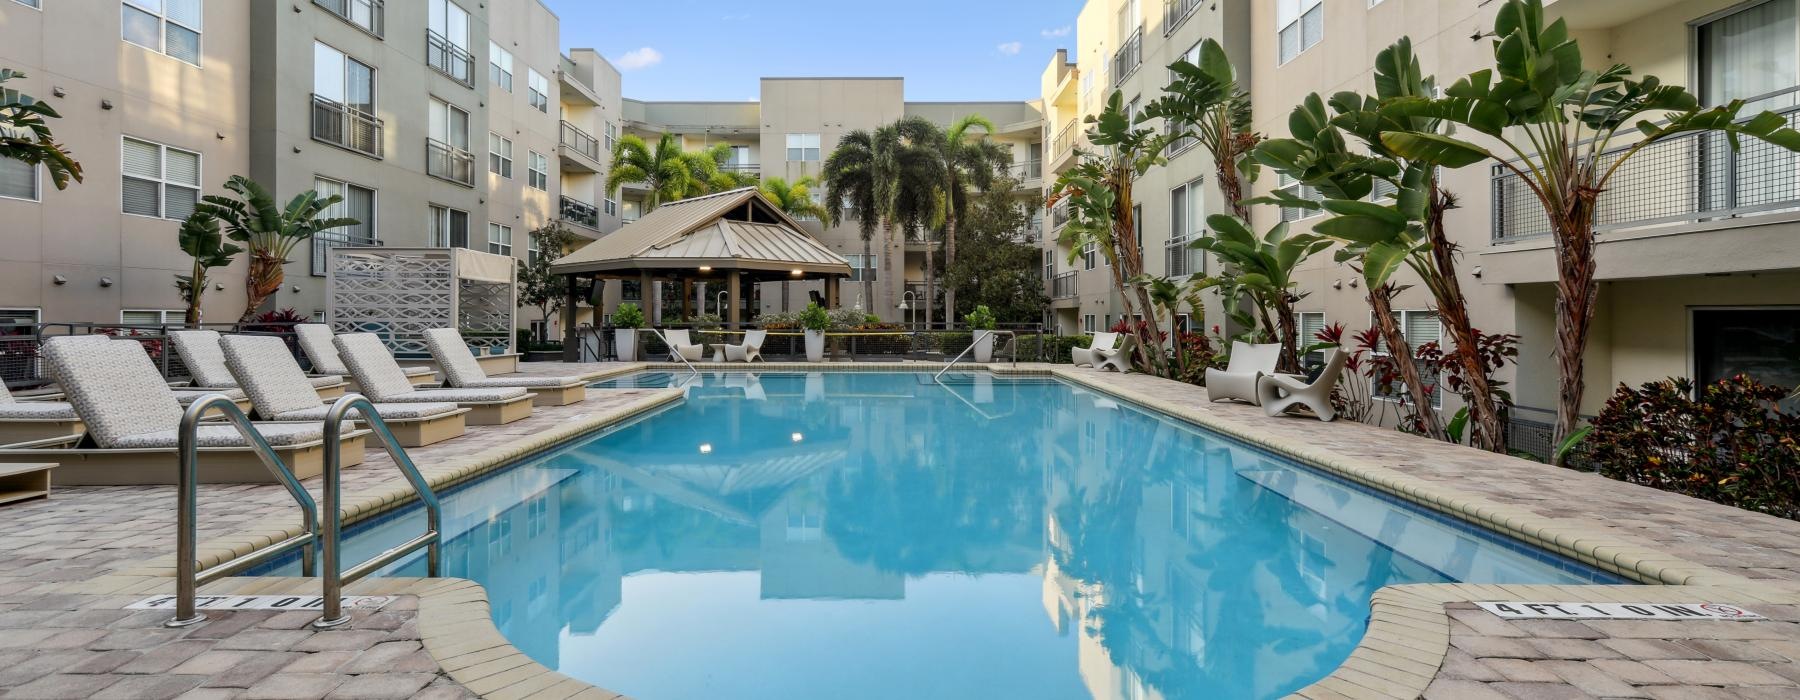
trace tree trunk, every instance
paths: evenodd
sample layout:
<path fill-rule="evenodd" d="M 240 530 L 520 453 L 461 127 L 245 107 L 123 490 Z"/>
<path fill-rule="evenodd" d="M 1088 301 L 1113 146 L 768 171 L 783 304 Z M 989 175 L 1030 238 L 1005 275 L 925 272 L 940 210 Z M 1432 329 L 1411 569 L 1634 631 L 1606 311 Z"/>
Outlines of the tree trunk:
<path fill-rule="evenodd" d="M 1399 290 L 1390 282 L 1370 291 L 1368 297 L 1383 341 L 1387 346 L 1401 380 L 1406 386 L 1420 424 L 1421 432 L 1429 438 L 1444 440 L 1444 433 L 1438 416 L 1431 404 L 1429 395 L 1418 371 L 1412 349 L 1405 339 L 1392 308 L 1392 298 Z"/>
<path fill-rule="evenodd" d="M 868 261 L 872 255 L 872 236 L 864 235 L 862 239 L 862 269 L 857 272 L 861 279 L 863 304 L 872 305 L 872 296 L 873 288 L 870 278 L 871 268 Z M 882 229 L 887 229 L 885 218 L 882 223 Z"/>
<path fill-rule="evenodd" d="M 935 253 L 929 240 L 929 232 L 927 231 L 926 236 L 924 268 L 925 286 L 926 291 L 922 303 L 925 308 L 925 330 L 931 330 L 934 319 L 933 308 L 933 303 L 935 299 L 936 281 Z M 952 313 L 947 308 L 946 313 L 947 321 L 952 317 Z"/>
<path fill-rule="evenodd" d="M 247 278 L 247 306 L 238 323 L 246 323 L 253 320 L 262 304 L 271 296 L 278 292 L 284 279 L 283 268 L 286 260 L 263 253 L 251 253 Z"/>
<path fill-rule="evenodd" d="M 958 220 L 953 205 L 947 210 L 944 234 L 944 248 L 945 256 L 944 267 L 946 271 L 951 269 L 955 260 L 956 250 L 956 237 Z M 958 317 L 958 312 L 956 304 L 956 288 L 951 285 L 945 287 L 945 311 L 946 329 L 953 327 Z"/>
<path fill-rule="evenodd" d="M 1559 369 L 1559 399 L 1553 441 L 1558 446 L 1574 432 L 1580 419 L 1579 411 L 1584 388 L 1584 352 L 1594 313 L 1598 287 L 1594 279 L 1596 266 L 1592 210 L 1577 206 L 1578 213 L 1560 222 L 1563 233 L 1557 236 L 1558 270 L 1559 274 L 1556 314 L 1556 357 Z"/>
<path fill-rule="evenodd" d="M 1298 350 L 1299 344 L 1297 322 L 1292 306 L 1294 301 L 1284 292 L 1278 291 L 1272 301 L 1277 317 L 1280 347 L 1277 365 L 1277 373 L 1296 374 L 1301 373 Z"/>
<path fill-rule="evenodd" d="M 1431 201 L 1425 228 L 1431 247 L 1431 253 L 1439 279 L 1434 287 L 1440 320 L 1449 331 L 1456 346 L 1456 356 L 1468 384 L 1471 401 L 1469 412 L 1472 427 L 1469 444 L 1478 449 L 1504 454 L 1506 450 L 1504 428 L 1487 372 L 1478 352 L 1479 343 L 1456 270 L 1456 245 L 1449 241 L 1444 229 L 1443 213 L 1452 203 L 1448 195 L 1439 188 L 1434 178 L 1430 192 Z"/>

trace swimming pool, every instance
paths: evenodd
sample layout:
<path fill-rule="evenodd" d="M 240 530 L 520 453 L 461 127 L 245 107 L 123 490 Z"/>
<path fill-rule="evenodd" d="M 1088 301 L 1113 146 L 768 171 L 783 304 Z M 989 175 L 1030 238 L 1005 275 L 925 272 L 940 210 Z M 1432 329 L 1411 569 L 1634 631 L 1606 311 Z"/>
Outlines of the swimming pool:
<path fill-rule="evenodd" d="M 662 386 L 685 381 L 686 401 L 444 494 L 444 575 L 472 578 L 486 586 L 495 623 L 514 645 L 545 666 L 641 700 L 708 698 L 1273 698 L 1323 677 L 1343 661 L 1363 635 L 1371 593 L 1385 584 L 1442 582 L 1613 583 L 1605 574 L 1391 499 L 1154 412 L 1053 379 L 964 374 L 831 372 L 700 375 L 640 373 L 596 386 Z M 417 533 L 423 516 L 404 510 L 352 528 L 344 559 L 354 562 Z M 388 573 L 423 573 L 417 560 Z"/>

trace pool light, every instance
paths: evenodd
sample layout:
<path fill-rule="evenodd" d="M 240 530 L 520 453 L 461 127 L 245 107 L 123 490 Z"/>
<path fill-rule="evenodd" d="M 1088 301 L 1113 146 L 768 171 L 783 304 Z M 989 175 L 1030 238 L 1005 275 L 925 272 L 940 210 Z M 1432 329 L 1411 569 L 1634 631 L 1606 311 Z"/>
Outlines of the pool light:
<path fill-rule="evenodd" d="M 699 446 L 699 452 L 702 454 L 709 454 L 713 451 L 713 446 L 709 443 L 701 443 Z"/>
<path fill-rule="evenodd" d="M 804 441 L 804 435 L 799 432 L 795 432 L 791 434 L 790 438 L 792 442 L 797 443 Z"/>

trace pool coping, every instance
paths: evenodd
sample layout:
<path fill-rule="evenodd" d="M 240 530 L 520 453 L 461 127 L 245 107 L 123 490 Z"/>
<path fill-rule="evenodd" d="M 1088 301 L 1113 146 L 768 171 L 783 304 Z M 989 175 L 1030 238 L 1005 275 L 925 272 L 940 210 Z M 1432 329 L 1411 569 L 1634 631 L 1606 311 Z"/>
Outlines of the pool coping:
<path fill-rule="evenodd" d="M 1345 698 L 1414 699 L 1429 687 L 1450 648 L 1450 620 L 1445 604 L 1493 600 L 1569 600 L 1589 602 L 1715 602 L 1800 604 L 1800 590 L 1757 582 L 1617 538 L 1591 522 L 1543 516 L 1410 476 L 1378 464 L 1306 445 L 1283 443 L 1257 431 L 1101 381 L 1099 372 L 1060 365 L 961 364 L 963 368 L 995 374 L 1053 377 L 1225 435 L 1420 506 L 1641 583 L 1637 585 L 1408 584 L 1382 587 L 1373 594 L 1367 631 L 1347 659 L 1330 674 L 1288 696 L 1317 700 Z M 418 596 L 420 632 L 425 649 L 451 679 L 485 698 L 621 698 L 626 697 L 544 667 L 511 645 L 492 623 L 485 588 L 469 579 L 381 578 L 356 582 L 346 593 Z M 652 391 L 646 399 L 458 459 L 427 477 L 434 488 L 458 484 L 563 444 L 599 428 L 623 422 L 683 399 L 685 392 L 672 388 Z M 593 382 L 641 371 L 734 371 L 927 372 L 943 368 L 938 363 L 887 363 L 821 364 L 789 362 L 757 364 L 635 362 L 583 375 Z M 172 588 L 173 561 L 161 556 L 129 570 L 73 585 L 69 592 L 155 594 Z M 298 527 L 270 529 L 209 542 L 199 557 L 203 569 L 297 534 Z M 257 576 L 227 578 L 208 586 L 208 593 L 253 593 L 306 592 L 316 588 L 316 579 Z M 413 492 L 401 482 L 392 489 L 356 499 L 344 507 L 346 525 L 406 504 Z"/>

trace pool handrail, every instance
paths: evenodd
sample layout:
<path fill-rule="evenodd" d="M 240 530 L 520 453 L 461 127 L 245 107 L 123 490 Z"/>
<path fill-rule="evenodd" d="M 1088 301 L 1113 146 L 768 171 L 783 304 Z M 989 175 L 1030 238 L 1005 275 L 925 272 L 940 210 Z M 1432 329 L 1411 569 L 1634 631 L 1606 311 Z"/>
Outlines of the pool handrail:
<path fill-rule="evenodd" d="M 942 375 L 950 371 L 953 367 L 978 346 L 984 335 L 997 335 L 1002 334 L 1013 335 L 1013 331 L 1005 330 L 976 329 L 974 333 L 971 344 L 957 355 L 938 372 L 932 378 L 936 382 Z"/>
<path fill-rule="evenodd" d="M 235 402 L 224 393 L 203 395 L 186 408 L 178 425 L 178 490 L 176 568 L 176 614 L 164 624 L 168 627 L 185 627 L 203 622 L 207 617 L 195 609 L 198 586 L 263 562 L 297 547 L 302 549 L 302 574 L 310 578 L 314 571 L 313 549 L 320 532 L 315 501 Z M 212 409 L 217 409 L 241 434 L 261 461 L 284 487 L 302 511 L 302 532 L 270 546 L 239 557 L 223 561 L 203 572 L 197 572 L 198 427 Z M 335 454 L 337 435 L 328 424 L 326 434 L 328 454 Z"/>
<path fill-rule="evenodd" d="M 395 438 L 370 401 L 362 394 L 352 393 L 335 400 L 325 416 L 325 440 L 323 497 L 325 510 L 322 537 L 323 615 L 312 625 L 320 630 L 346 624 L 350 617 L 342 613 L 342 588 L 411 553 L 422 546 L 427 548 L 427 575 L 434 578 L 441 575 L 441 508 L 435 493 Z M 345 570 L 339 568 L 342 531 L 341 495 L 341 456 L 338 437 L 352 407 L 359 411 L 358 418 L 374 431 L 395 465 L 412 485 L 426 512 L 426 532 Z"/>
<path fill-rule="evenodd" d="M 663 333 L 662 329 L 650 328 L 649 330 L 662 340 L 664 344 L 671 349 L 671 355 L 682 362 L 691 372 L 687 380 L 697 377 L 701 374 L 697 368 L 683 355 L 679 352 L 673 350 L 674 346 Z"/>

